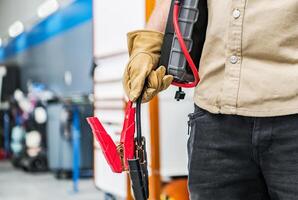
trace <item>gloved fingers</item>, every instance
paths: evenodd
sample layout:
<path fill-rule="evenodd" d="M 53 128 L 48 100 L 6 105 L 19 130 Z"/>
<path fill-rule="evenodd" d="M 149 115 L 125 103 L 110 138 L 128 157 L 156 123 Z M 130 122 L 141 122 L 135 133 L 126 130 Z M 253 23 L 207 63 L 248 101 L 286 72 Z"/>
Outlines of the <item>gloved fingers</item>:
<path fill-rule="evenodd" d="M 146 103 L 150 101 L 157 93 L 158 92 L 154 89 L 151 88 L 147 89 L 146 89 L 143 95 L 142 99 L 142 103 Z"/>
<path fill-rule="evenodd" d="M 123 77 L 123 85 L 125 92 L 128 97 L 130 101 L 135 102 L 141 94 L 142 91 L 144 86 L 144 80 L 138 77 L 134 79 L 130 79 L 127 75 L 124 79 Z M 140 84 L 135 84 L 138 83 Z"/>
<path fill-rule="evenodd" d="M 142 100 L 143 103 L 150 101 L 157 93 L 164 90 L 168 88 L 173 80 L 173 76 L 169 75 L 165 75 L 166 73 L 166 68 L 163 66 L 161 66 L 155 70 L 151 71 L 147 77 L 147 71 L 140 71 L 136 74 L 137 73 L 133 73 L 129 74 L 130 70 L 129 69 L 125 71 L 123 82 L 124 80 L 124 88 L 130 100 L 134 102 L 141 94 L 144 89 Z M 146 86 L 145 83 L 145 79 L 146 81 Z"/>
<path fill-rule="evenodd" d="M 172 75 L 166 75 L 166 68 L 164 66 L 160 66 L 156 71 L 156 73 L 158 81 L 158 86 L 156 87 L 158 91 L 159 92 L 164 90 L 168 88 L 172 82 L 174 78 L 173 77 Z"/>
<path fill-rule="evenodd" d="M 125 92 L 130 100 L 131 101 L 135 102 L 140 95 L 143 89 L 144 85 L 144 81 L 142 77 L 135 77 L 131 78 L 128 71 L 125 71 L 123 80 L 123 84 Z"/>
<path fill-rule="evenodd" d="M 166 68 L 164 66 L 160 66 L 160 67 L 156 69 L 157 76 L 159 80 L 162 80 L 166 73 Z"/>
<path fill-rule="evenodd" d="M 160 90 L 161 91 L 165 90 L 166 89 L 170 86 L 173 81 L 174 77 L 171 75 L 166 75 L 163 77 L 162 84 Z"/>
<path fill-rule="evenodd" d="M 143 90 L 145 82 L 146 76 L 138 76 L 134 78 L 132 78 L 130 79 L 128 83 L 128 84 L 130 88 L 130 90 L 128 94 L 129 99 L 133 102 L 135 102 L 141 94 Z"/>
<path fill-rule="evenodd" d="M 165 67 L 162 66 L 157 69 L 151 72 L 148 77 L 147 80 L 144 93 L 142 99 L 143 102 L 147 102 L 151 100 L 157 93 L 161 91 L 163 84 L 163 79 L 165 76 L 166 71 Z"/>
<path fill-rule="evenodd" d="M 151 56 L 147 54 L 138 54 L 131 60 L 126 69 L 124 75 L 124 87 L 127 91 L 127 95 L 132 102 L 136 101 L 137 99 L 141 94 L 143 90 L 146 78 L 150 73 L 151 72 L 153 67 L 152 60 Z"/>
<path fill-rule="evenodd" d="M 161 81 L 158 78 L 157 73 L 156 71 L 152 71 L 147 78 L 146 84 L 143 95 L 142 100 L 143 103 L 145 103 L 149 101 L 156 95 L 158 91 L 159 85 L 161 85 Z"/>

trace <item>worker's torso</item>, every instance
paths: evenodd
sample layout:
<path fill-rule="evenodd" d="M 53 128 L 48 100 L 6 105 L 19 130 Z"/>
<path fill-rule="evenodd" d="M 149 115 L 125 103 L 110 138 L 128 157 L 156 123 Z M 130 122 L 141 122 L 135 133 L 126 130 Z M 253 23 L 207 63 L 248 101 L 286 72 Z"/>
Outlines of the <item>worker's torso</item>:
<path fill-rule="evenodd" d="M 209 16 L 206 39 L 201 59 L 200 70 L 201 81 L 196 89 L 195 96 L 195 101 L 197 105 L 214 113 L 235 114 L 249 116 L 274 116 L 298 113 L 298 0 L 207 0 Z"/>

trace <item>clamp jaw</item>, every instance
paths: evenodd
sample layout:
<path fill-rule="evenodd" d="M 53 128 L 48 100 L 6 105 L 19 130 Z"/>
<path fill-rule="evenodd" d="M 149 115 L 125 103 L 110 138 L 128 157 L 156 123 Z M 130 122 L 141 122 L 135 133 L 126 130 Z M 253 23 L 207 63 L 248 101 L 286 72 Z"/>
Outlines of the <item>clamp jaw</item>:
<path fill-rule="evenodd" d="M 130 176 L 132 187 L 134 195 L 137 200 L 147 200 L 149 197 L 148 167 L 147 159 L 146 144 L 145 137 L 142 136 L 141 129 L 141 104 L 142 98 L 139 98 L 136 103 L 136 108 L 132 107 L 132 102 L 128 103 L 125 113 L 125 118 L 123 128 L 121 134 L 120 144 L 116 145 L 106 131 L 98 119 L 95 117 L 86 118 L 91 127 L 92 131 L 100 145 L 102 149 L 104 155 L 107 161 L 113 172 L 117 173 L 121 173 L 126 170 Z M 136 138 L 134 137 L 135 133 L 135 124 L 137 128 Z"/>
<path fill-rule="evenodd" d="M 134 140 L 135 126 L 135 108 L 132 107 L 132 102 L 128 102 L 127 107 L 125 113 L 125 118 L 122 131 L 121 133 L 120 144 L 116 145 L 101 123 L 97 117 L 92 117 L 86 118 L 89 124 L 96 139 L 99 143 L 106 159 L 113 172 L 117 173 L 121 173 L 124 171 L 128 171 L 128 160 L 134 158 L 135 150 Z"/>

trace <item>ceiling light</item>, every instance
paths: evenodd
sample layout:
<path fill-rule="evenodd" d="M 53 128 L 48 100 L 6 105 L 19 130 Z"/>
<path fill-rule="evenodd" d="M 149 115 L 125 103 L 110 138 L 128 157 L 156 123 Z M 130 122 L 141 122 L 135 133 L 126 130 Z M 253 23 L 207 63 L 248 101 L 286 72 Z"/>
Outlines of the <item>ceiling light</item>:
<path fill-rule="evenodd" d="M 50 15 L 56 11 L 57 11 L 59 7 L 59 2 L 58 4 L 57 0 L 46 0 L 45 2 L 38 7 L 37 12 L 38 17 L 43 18 L 44 18 Z"/>
<path fill-rule="evenodd" d="M 17 21 L 13 23 L 9 28 L 8 32 L 10 37 L 15 37 L 19 35 L 23 32 L 24 32 L 24 25 L 21 21 Z"/>

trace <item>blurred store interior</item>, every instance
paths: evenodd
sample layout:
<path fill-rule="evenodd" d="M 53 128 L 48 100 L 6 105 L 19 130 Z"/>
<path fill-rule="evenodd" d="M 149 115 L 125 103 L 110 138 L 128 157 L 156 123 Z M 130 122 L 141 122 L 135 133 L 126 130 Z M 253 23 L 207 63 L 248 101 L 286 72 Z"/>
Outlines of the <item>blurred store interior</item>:
<path fill-rule="evenodd" d="M 66 200 L 70 199 L 79 200 L 133 200 L 129 178 L 126 173 L 116 174 L 111 171 L 104 157 L 101 147 L 93 137 L 92 132 L 86 120 L 89 116 L 98 116 L 103 122 L 108 132 L 115 141 L 119 141 L 123 122 L 126 99 L 121 82 L 124 68 L 128 60 L 126 33 L 132 30 L 143 28 L 154 6 L 154 0 L 132 0 L 126 1 L 113 0 L 0 0 L 0 178 L 0 200 Z M 187 123 L 178 123 L 187 120 L 187 114 L 193 110 L 191 90 L 187 91 L 186 98 L 179 108 L 173 96 L 176 90 L 174 87 L 159 95 L 158 99 L 142 106 L 142 128 L 147 140 L 148 155 L 150 199 L 174 199 L 179 200 L 188 199 L 186 186 L 187 166 Z"/>

